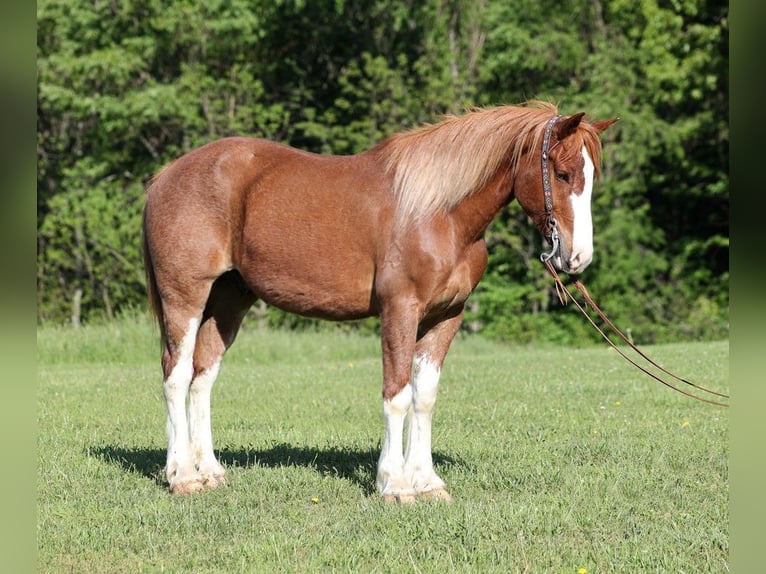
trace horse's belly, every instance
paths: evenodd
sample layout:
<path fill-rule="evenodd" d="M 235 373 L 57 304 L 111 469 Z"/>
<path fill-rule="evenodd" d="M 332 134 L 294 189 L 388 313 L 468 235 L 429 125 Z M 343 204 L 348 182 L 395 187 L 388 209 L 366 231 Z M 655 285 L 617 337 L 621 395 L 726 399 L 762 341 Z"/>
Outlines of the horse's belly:
<path fill-rule="evenodd" d="M 372 272 L 365 272 L 364 268 L 348 269 L 333 268 L 332 264 L 317 261 L 310 267 L 296 267 L 287 263 L 277 266 L 265 264 L 257 264 L 244 271 L 240 270 L 248 285 L 260 299 L 283 310 L 301 315 L 334 320 L 346 320 L 362 318 L 377 314 L 372 295 Z"/>

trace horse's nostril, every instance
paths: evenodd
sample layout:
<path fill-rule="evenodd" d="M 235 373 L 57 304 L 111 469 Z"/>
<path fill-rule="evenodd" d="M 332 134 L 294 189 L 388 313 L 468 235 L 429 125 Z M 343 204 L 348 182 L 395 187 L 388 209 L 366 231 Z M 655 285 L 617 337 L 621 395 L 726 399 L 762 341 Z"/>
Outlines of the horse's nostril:
<path fill-rule="evenodd" d="M 591 260 L 591 254 L 586 251 L 580 251 L 570 256 L 567 262 L 570 272 L 577 273 L 581 272 L 590 264 Z"/>
<path fill-rule="evenodd" d="M 570 258 L 569 263 L 569 267 L 571 268 L 575 268 L 579 265 L 581 260 L 579 252 L 578 254 L 575 254 Z"/>

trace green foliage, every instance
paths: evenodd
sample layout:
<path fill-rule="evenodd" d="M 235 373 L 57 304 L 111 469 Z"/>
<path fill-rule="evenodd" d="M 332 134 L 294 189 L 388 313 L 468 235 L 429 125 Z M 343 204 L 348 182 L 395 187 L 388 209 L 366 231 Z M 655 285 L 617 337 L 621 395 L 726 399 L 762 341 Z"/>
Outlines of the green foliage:
<path fill-rule="evenodd" d="M 126 183 L 124 187 L 110 181 L 105 164 L 96 164 L 89 158 L 85 158 L 64 172 L 65 181 L 61 191 L 52 197 L 48 204 L 50 212 L 40 226 L 37 239 L 44 247 L 38 262 L 39 279 L 38 288 L 40 312 L 48 319 L 61 321 L 83 314 L 97 315 L 103 312 L 108 317 L 143 302 L 144 278 L 139 240 L 136 229 L 140 228 L 143 188 L 135 183 Z M 76 301 L 80 309 L 63 308 L 57 301 Z"/>
<path fill-rule="evenodd" d="M 605 133 L 603 173 L 594 195 L 595 259 L 583 279 L 614 320 L 643 342 L 726 337 L 728 325 L 728 3 L 687 0 L 668 3 L 651 0 L 570 0 L 558 6 L 527 0 L 511 3 L 492 0 L 430 0 L 423 2 L 344 0 L 215 1 L 209 2 L 138 0 L 88 4 L 71 0 L 42 0 L 38 6 L 38 320 L 76 324 L 143 305 L 143 278 L 139 253 L 141 190 L 160 166 L 198 145 L 228 135 L 262 136 L 316 152 L 349 154 L 365 150 L 390 133 L 475 105 L 495 105 L 539 97 L 557 102 L 564 113 L 586 111 L 591 118 L 622 118 Z M 524 214 L 513 205 L 493 223 L 487 237 L 491 252 L 487 275 L 470 302 L 467 329 L 521 341 L 591 342 L 597 335 L 584 333 L 568 309 L 561 309 L 537 258 L 543 244 Z M 274 310 L 260 310 L 257 321 L 299 328 L 316 325 Z M 375 330 L 370 323 L 348 327 Z"/>

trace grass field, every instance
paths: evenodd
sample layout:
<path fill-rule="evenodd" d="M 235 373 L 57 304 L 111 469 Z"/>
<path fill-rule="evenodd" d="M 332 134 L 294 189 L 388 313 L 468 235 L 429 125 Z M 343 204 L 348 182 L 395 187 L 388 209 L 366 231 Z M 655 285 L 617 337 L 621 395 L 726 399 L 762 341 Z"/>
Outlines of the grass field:
<path fill-rule="evenodd" d="M 728 411 L 685 398 L 632 369 L 607 347 L 580 349 L 516 347 L 468 337 L 456 341 L 445 365 L 434 424 L 434 460 L 455 501 L 421 501 L 411 507 L 385 504 L 374 491 L 375 466 L 382 435 L 379 342 L 373 338 L 334 333 L 243 332 L 226 359 L 212 400 L 215 447 L 228 471 L 229 487 L 188 497 L 170 497 L 162 481 L 165 443 L 165 424 L 156 330 L 143 320 L 79 329 L 41 328 L 38 332 L 38 572 L 540 572 L 545 573 L 728 572 Z M 728 342 L 663 345 L 645 349 L 659 362 L 702 384 L 728 392 Z"/>

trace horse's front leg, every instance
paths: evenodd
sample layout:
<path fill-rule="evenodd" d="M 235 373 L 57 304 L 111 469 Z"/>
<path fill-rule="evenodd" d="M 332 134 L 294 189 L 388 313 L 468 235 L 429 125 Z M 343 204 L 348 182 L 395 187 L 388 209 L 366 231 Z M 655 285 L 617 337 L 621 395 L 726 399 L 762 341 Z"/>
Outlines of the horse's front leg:
<path fill-rule="evenodd" d="M 417 496 L 452 500 L 443 481 L 433 469 L 431 436 L 433 411 L 436 400 L 442 366 L 451 342 L 460 326 L 463 317 L 462 312 L 458 316 L 450 318 L 438 324 L 430 330 L 418 341 L 415 352 L 413 381 L 412 382 L 412 407 L 407 417 L 408 427 L 404 470 L 406 479 L 411 485 Z"/>
<path fill-rule="evenodd" d="M 444 481 L 435 472 L 433 468 L 431 445 L 433 408 L 435 403 L 440 375 L 440 365 L 427 354 L 416 355 L 414 363 L 414 375 L 412 385 L 412 406 L 407 417 L 407 436 L 404 471 L 406 480 L 412 487 L 416 495 L 427 497 L 436 497 L 450 500 Z"/>
<path fill-rule="evenodd" d="M 417 309 L 415 305 L 401 305 L 397 307 L 384 309 L 381 315 L 381 328 L 383 364 L 383 411 L 385 419 L 385 432 L 377 469 L 376 486 L 385 500 L 391 502 L 411 503 L 415 501 L 415 492 L 411 483 L 405 476 L 404 459 L 402 448 L 404 421 L 412 405 L 412 387 L 410 383 L 417 330 Z"/>

